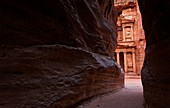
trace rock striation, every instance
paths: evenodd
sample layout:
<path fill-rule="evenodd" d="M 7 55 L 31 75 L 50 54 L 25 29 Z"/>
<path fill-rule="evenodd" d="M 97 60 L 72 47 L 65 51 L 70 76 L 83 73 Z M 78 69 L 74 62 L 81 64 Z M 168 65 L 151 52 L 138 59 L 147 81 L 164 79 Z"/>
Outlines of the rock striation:
<path fill-rule="evenodd" d="M 83 100 L 97 95 L 118 89 L 124 86 L 124 77 L 122 69 L 118 66 L 113 57 L 117 43 L 116 42 L 117 35 L 116 30 L 116 13 L 113 6 L 113 0 L 47 0 L 25 1 L 1 0 L 0 3 L 0 78 L 0 107 L 11 108 L 54 108 L 65 108 L 70 107 Z"/>
<path fill-rule="evenodd" d="M 147 45 L 146 46 L 146 52 L 144 65 L 142 71 L 142 79 L 144 90 L 144 96 L 146 104 L 146 108 L 166 108 L 170 106 L 170 74 L 169 70 L 170 58 L 169 52 L 170 54 L 170 43 L 169 45 L 170 39 L 169 35 L 170 33 L 170 29 L 169 31 L 170 25 L 170 20 L 169 22 L 170 17 L 168 14 L 170 9 L 169 4 L 170 6 L 170 1 L 166 0 L 161 1 L 157 0 L 138 0 L 139 2 L 140 8 L 142 15 L 143 21 L 143 25 L 145 32 Z"/>

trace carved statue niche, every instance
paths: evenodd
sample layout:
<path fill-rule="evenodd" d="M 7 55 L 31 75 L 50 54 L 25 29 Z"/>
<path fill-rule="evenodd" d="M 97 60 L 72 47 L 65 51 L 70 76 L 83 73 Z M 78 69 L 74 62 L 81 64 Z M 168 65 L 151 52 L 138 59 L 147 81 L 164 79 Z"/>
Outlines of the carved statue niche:
<path fill-rule="evenodd" d="M 130 71 L 128 72 L 133 71 L 133 63 L 132 56 L 132 52 L 128 52 L 127 55 L 127 70 Z"/>
<path fill-rule="evenodd" d="M 131 41 L 132 40 L 131 33 L 131 28 L 132 27 L 128 26 L 126 27 L 125 28 L 125 40 L 127 41 Z"/>

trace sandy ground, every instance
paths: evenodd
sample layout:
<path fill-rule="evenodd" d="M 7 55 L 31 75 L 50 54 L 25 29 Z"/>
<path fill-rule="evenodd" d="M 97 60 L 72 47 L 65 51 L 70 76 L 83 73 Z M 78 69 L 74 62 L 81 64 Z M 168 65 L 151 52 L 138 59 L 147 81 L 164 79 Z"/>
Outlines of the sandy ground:
<path fill-rule="evenodd" d="M 116 92 L 111 93 L 94 98 L 88 102 L 86 102 L 83 104 L 77 107 L 78 108 L 144 108 L 143 103 L 144 103 L 143 98 L 143 90 L 141 82 L 141 80 L 138 76 L 138 78 L 135 78 L 131 79 L 133 78 L 128 79 L 130 78 L 125 78 L 125 88 L 122 89 Z"/>

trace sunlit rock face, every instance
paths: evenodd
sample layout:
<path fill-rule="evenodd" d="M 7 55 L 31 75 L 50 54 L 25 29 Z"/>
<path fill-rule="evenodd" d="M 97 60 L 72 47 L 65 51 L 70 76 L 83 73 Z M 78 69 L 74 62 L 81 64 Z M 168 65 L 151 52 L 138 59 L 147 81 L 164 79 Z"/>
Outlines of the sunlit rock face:
<path fill-rule="evenodd" d="M 75 105 L 76 103 L 93 96 L 115 90 L 119 88 L 123 87 L 123 73 L 112 57 L 113 57 L 116 46 L 116 17 L 112 0 L 43 0 L 25 1 L 1 0 L 0 3 L 0 78 L 0 107 L 9 108 L 26 108 L 24 107 L 33 108 L 66 108 Z"/>
<path fill-rule="evenodd" d="M 168 15 L 170 12 L 170 1 L 166 0 L 161 1 L 159 0 L 139 0 L 139 3 L 142 15 L 143 20 L 143 24 L 145 32 L 147 44 L 146 52 L 145 61 L 142 72 L 142 79 L 144 90 L 144 97 L 146 102 L 147 108 L 166 108 L 170 106 L 170 73 L 169 69 L 170 59 L 170 35 L 170 29 L 169 31 L 170 25 L 170 16 Z"/>

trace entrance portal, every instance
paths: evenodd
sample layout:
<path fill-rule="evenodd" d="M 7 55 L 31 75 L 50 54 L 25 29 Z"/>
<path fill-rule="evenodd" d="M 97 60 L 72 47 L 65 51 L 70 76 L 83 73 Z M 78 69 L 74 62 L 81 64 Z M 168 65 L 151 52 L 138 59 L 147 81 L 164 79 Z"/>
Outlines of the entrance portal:
<path fill-rule="evenodd" d="M 125 72 L 124 63 L 124 57 L 123 52 L 120 52 L 120 56 L 119 61 L 120 61 L 120 65 L 123 69 Z"/>

